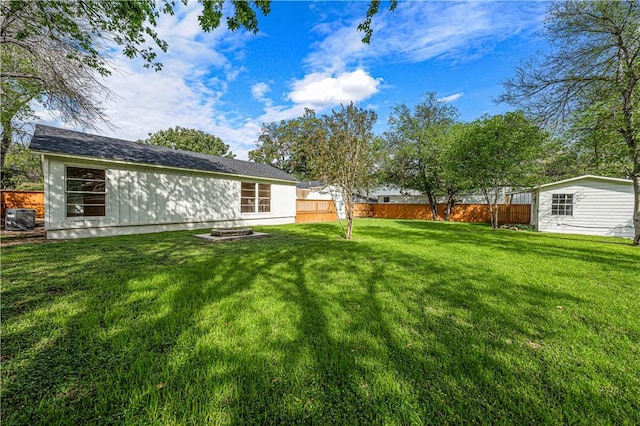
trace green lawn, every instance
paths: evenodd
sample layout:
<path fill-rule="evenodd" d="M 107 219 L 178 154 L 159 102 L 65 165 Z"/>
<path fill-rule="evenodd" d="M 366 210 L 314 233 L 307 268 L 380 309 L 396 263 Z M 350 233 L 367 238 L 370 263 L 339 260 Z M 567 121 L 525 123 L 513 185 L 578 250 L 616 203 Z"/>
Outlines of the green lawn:
<path fill-rule="evenodd" d="M 364 219 L 356 221 L 353 241 L 342 240 L 337 223 L 257 228 L 274 234 L 272 238 L 210 245 L 183 232 L 24 245 L 6 248 L 2 253 L 2 424 L 296 424 L 441 424 L 466 422 L 492 424 L 640 424 L 640 249 L 632 247 L 629 240 L 490 230 L 488 226 L 411 221 Z"/>

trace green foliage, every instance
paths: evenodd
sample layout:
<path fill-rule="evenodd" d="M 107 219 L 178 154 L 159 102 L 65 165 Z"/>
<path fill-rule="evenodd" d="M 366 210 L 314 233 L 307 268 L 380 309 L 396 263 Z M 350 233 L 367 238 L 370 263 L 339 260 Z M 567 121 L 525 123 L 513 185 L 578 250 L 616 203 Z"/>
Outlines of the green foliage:
<path fill-rule="evenodd" d="M 494 229 L 498 226 L 497 219 L 498 214 L 497 207 L 500 190 L 504 187 L 515 187 L 536 184 L 541 176 L 541 157 L 543 144 L 547 137 L 546 133 L 526 118 L 522 112 L 509 112 L 505 114 L 484 118 L 468 124 L 451 150 L 452 161 L 456 166 L 458 179 L 465 186 L 482 190 L 488 203 L 493 206 L 491 218 Z"/>
<path fill-rule="evenodd" d="M 4 168 L 2 172 L 2 188 L 21 190 L 43 190 L 44 186 L 42 167 L 39 156 L 31 151 L 26 145 L 20 144 L 13 144 L 9 149 L 5 159 Z"/>
<path fill-rule="evenodd" d="M 629 175 L 634 182 L 635 200 L 633 215 L 636 245 L 640 245 L 640 100 L 640 2 L 633 0 L 609 1 L 587 1 L 571 0 L 552 3 L 545 24 L 544 36 L 550 43 L 550 50 L 517 67 L 515 75 L 504 83 L 505 91 L 500 99 L 527 110 L 541 122 L 558 124 L 563 128 L 570 128 L 577 135 L 578 155 L 587 152 L 586 163 L 594 170 L 616 175 Z"/>
<path fill-rule="evenodd" d="M 19 0 L 3 2 L 2 11 L 8 18 L 21 20 L 22 27 L 16 35 L 17 40 L 23 40 L 41 34 L 46 33 L 70 45 L 75 53 L 73 59 L 84 65 L 91 67 L 103 75 L 110 74 L 111 70 L 104 55 L 103 44 L 109 41 L 119 46 L 128 58 L 141 57 L 145 66 L 159 70 L 163 66 L 157 60 L 157 53 L 155 49 L 166 51 L 169 45 L 160 38 L 155 28 L 161 14 L 174 14 L 175 0 L 138 0 L 125 2 L 119 0 L 51 1 L 26 2 Z M 227 27 L 232 31 L 242 29 L 252 32 L 257 32 L 258 28 L 257 14 L 267 15 L 270 11 L 270 1 L 247 1 L 231 0 L 232 14 L 227 17 Z M 209 32 L 219 27 L 223 14 L 224 0 L 203 0 L 202 11 L 198 18 L 202 31 Z M 181 0 L 185 5 L 188 0 Z"/>
<path fill-rule="evenodd" d="M 536 125 L 529 121 L 522 112 L 509 112 L 503 115 L 497 115 L 480 119 L 466 126 L 454 148 L 455 161 L 459 166 L 460 178 L 470 180 L 469 184 L 475 188 L 488 188 L 500 186 L 524 186 L 537 183 L 539 175 L 539 160 L 543 143 L 548 135 Z"/>
<path fill-rule="evenodd" d="M 346 215 L 346 223 L 343 227 L 346 239 L 351 239 L 353 224 L 353 209 L 354 197 L 359 194 L 366 194 L 376 184 L 376 165 L 378 158 L 376 139 L 371 131 L 377 119 L 377 115 L 374 111 L 358 108 L 352 103 L 346 107 L 342 106 L 340 111 L 332 110 L 331 115 L 324 115 L 322 119 L 321 128 L 309 145 L 309 160 L 315 178 L 339 188 L 345 205 Z"/>
<path fill-rule="evenodd" d="M 175 149 L 191 151 L 210 155 L 221 156 L 234 159 L 235 155 L 229 150 L 229 145 L 225 144 L 221 139 L 215 136 L 196 129 L 189 129 L 176 126 L 177 127 L 150 133 L 147 139 L 137 141 L 141 143 L 150 144 Z"/>
<path fill-rule="evenodd" d="M 0 400 L 3 426 L 42 424 L 102 425 L 311 424 L 518 424 L 640 424 L 638 364 L 640 252 L 623 239 L 490 230 L 487 226 L 438 222 L 357 219 L 358 238 L 346 245 L 335 222 L 258 228 L 272 234 L 272 238 L 210 245 L 193 237 L 193 231 L 88 239 L 2 248 L 2 383 Z"/>
<path fill-rule="evenodd" d="M 313 173 L 308 162 L 308 145 L 317 133 L 320 123 L 313 110 L 306 109 L 305 114 L 299 118 L 264 124 L 256 144 L 257 148 L 248 152 L 249 160 L 270 165 L 292 175 L 301 180 L 311 180 Z"/>
<path fill-rule="evenodd" d="M 372 23 L 373 17 L 379 13 L 380 9 L 380 0 L 371 0 L 365 17 L 359 24 L 357 28 L 359 32 L 360 31 L 364 33 L 362 40 L 363 43 L 369 44 L 373 34 Z M 389 0 L 389 10 L 392 11 L 397 7 L 398 0 Z"/>
<path fill-rule="evenodd" d="M 105 53 L 117 46 L 129 58 L 141 58 L 144 67 L 160 70 L 163 66 L 157 57 L 157 51 L 166 51 L 169 45 L 157 34 L 156 27 L 161 14 L 174 14 L 176 0 L 94 0 L 72 1 L 46 0 L 36 1 L 8 0 L 0 2 L 0 26 L 3 32 L 0 38 L 1 78 L 0 98 L 2 135 L 0 149 L 0 170 L 15 133 L 26 119 L 34 116 L 29 104 L 34 101 L 60 115 L 64 121 L 74 122 L 83 127 L 91 128 L 99 121 L 109 124 L 101 106 L 104 100 L 113 94 L 93 74 L 105 76 L 111 74 L 112 68 Z M 258 30 L 258 15 L 266 16 L 271 10 L 271 0 L 200 0 L 201 10 L 198 21 L 202 31 L 209 32 L 218 28 L 226 16 L 226 27 L 232 31 L 244 29 L 255 34 Z M 378 1 L 372 1 L 365 19 L 359 27 L 368 43 L 372 33 L 370 20 L 378 11 Z M 189 0 L 181 0 L 185 6 Z M 393 0 L 391 9 L 396 8 Z"/>
<path fill-rule="evenodd" d="M 6 155 L 16 136 L 20 138 L 24 136 L 21 123 L 25 123 L 35 117 L 30 103 L 35 99 L 40 99 L 41 85 L 39 81 L 32 79 L 15 79 L 2 77 L 0 81 L 0 126 L 1 130 L 0 141 L 0 170 L 4 171 Z M 0 70 L 14 70 L 21 73 L 29 74 L 33 73 L 33 66 L 26 58 L 18 54 L 18 49 L 10 45 L 1 44 L 2 48 L 0 56 Z"/>
<path fill-rule="evenodd" d="M 570 146 L 571 151 L 575 153 L 577 163 L 582 170 L 581 174 L 592 174 L 623 178 L 633 174 L 633 162 L 628 147 L 620 142 L 620 127 L 618 123 L 612 126 L 616 121 L 614 107 L 608 102 L 603 101 L 593 103 L 571 122 L 571 126 L 567 133 L 567 138 L 573 142 Z"/>
<path fill-rule="evenodd" d="M 378 118 L 375 112 L 358 108 L 352 103 L 339 111 L 317 118 L 313 110 L 307 109 L 302 117 L 281 122 L 265 124 L 256 144 L 257 148 L 249 152 L 249 159 L 274 166 L 303 180 L 317 179 L 338 188 L 346 210 L 346 224 L 343 228 L 347 239 L 351 239 L 353 219 L 353 202 L 356 195 L 367 194 L 378 182 L 377 166 L 379 162 L 382 145 L 380 139 L 373 135 L 372 128 Z"/>
<path fill-rule="evenodd" d="M 459 114 L 456 108 L 448 103 L 438 99 L 436 92 L 429 92 L 424 96 L 423 101 L 416 106 L 413 113 L 405 104 L 396 105 L 389 119 L 390 130 L 385 135 L 387 155 L 383 165 L 383 180 L 387 183 L 405 190 L 416 190 L 429 197 L 433 218 L 437 221 L 436 195 L 445 194 L 453 196 L 459 187 L 457 180 L 448 170 L 451 165 L 447 158 L 455 132 L 454 127 Z"/>

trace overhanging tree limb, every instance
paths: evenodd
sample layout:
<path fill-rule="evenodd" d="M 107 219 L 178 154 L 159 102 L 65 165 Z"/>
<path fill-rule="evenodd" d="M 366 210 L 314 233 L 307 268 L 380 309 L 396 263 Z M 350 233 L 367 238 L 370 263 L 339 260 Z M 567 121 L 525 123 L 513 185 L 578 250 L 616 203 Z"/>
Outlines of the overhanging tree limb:
<path fill-rule="evenodd" d="M 603 119 L 603 114 L 590 114 L 594 106 L 603 101 L 613 114 L 606 120 L 601 120 L 594 129 L 608 128 L 620 134 L 618 143 L 625 145 L 632 163 L 631 177 L 634 183 L 634 197 L 633 220 L 635 230 L 634 245 L 640 245 L 640 157 L 638 142 L 640 132 L 640 3 L 632 0 L 611 2 L 607 1 L 586 2 L 571 0 L 552 4 L 546 21 L 544 34 L 551 43 L 550 52 L 531 61 L 537 66 L 530 68 L 521 65 L 516 70 L 516 75 L 504 82 L 504 90 L 501 100 L 524 109 L 541 122 L 558 124 L 565 127 L 594 115 Z"/>

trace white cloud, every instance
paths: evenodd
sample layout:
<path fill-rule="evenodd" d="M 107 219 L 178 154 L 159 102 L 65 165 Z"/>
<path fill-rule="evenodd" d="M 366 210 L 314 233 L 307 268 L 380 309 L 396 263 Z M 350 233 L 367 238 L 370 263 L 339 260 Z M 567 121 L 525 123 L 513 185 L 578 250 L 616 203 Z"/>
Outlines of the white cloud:
<path fill-rule="evenodd" d="M 334 105 L 360 101 L 366 99 L 374 94 L 378 92 L 382 79 L 372 77 L 362 69 L 358 69 L 352 72 L 343 72 L 336 75 L 335 76 L 325 72 L 317 72 L 309 74 L 302 79 L 294 82 L 292 90 L 287 96 L 294 103 L 312 108 L 323 109 Z"/>
<path fill-rule="evenodd" d="M 267 123 L 290 119 L 302 116 L 305 111 L 305 105 L 295 104 L 291 106 L 268 106 L 264 109 L 264 113 L 254 121 L 261 123 Z"/>
<path fill-rule="evenodd" d="M 527 2 L 519 5 L 501 2 L 475 2 L 462 4 L 450 2 L 400 2 L 395 12 L 383 12 L 374 18 L 374 35 L 370 46 L 361 42 L 362 34 L 355 29 L 363 13 L 357 12 L 354 19 L 345 18 L 337 19 L 318 6 L 318 17 L 328 17 L 314 27 L 314 34 L 321 37 L 304 60 L 306 75 L 290 83 L 289 89 L 277 103 L 268 96 L 282 81 L 272 80 L 270 76 L 248 88 L 240 85 L 248 70 L 242 66 L 246 43 L 255 37 L 249 33 L 229 32 L 224 25 L 210 33 L 202 33 L 196 19 L 202 8 L 198 2 L 191 2 L 185 7 L 178 2 L 175 16 L 161 15 L 158 22 L 158 34 L 169 43 L 168 53 L 158 52 L 158 58 L 164 65 L 163 71 L 157 73 L 143 68 L 140 60 L 130 60 L 114 52 L 115 65 L 119 71 L 105 80 L 106 85 L 120 97 L 104 106 L 116 130 L 104 126 L 95 132 L 110 136 L 133 140 L 147 137 L 148 133 L 176 126 L 200 129 L 222 138 L 241 159 L 246 159 L 248 150 L 253 149 L 262 123 L 294 118 L 303 114 L 305 107 L 314 108 L 318 113 L 341 104 L 364 101 L 383 90 L 382 78 L 374 76 L 366 69 L 368 64 L 415 62 L 433 58 L 447 58 L 453 61 L 462 61 L 479 54 L 491 44 L 536 26 L 541 6 Z M 230 90 L 239 88 L 263 104 L 262 114 L 251 115 L 244 106 L 229 104 Z M 62 125 L 54 117 L 44 116 L 45 121 L 54 125 Z M 449 102 L 459 99 L 462 92 L 442 98 Z M 523 13 L 521 8 L 530 8 L 532 13 Z M 349 7 L 359 8 L 359 4 L 345 4 Z M 296 73 L 298 64 L 291 64 Z"/>
<path fill-rule="evenodd" d="M 264 82 L 260 82 L 255 84 L 251 87 L 251 93 L 254 99 L 265 102 L 264 101 L 268 99 L 264 96 L 271 91 L 271 90 L 270 86 L 266 83 Z"/>
<path fill-rule="evenodd" d="M 131 60 L 114 50 L 113 59 L 116 71 L 104 80 L 104 84 L 117 95 L 115 99 L 105 103 L 104 109 L 113 127 L 102 125 L 95 129 L 77 129 L 109 136 L 132 140 L 146 138 L 150 133 L 176 126 L 199 129 L 218 136 L 230 145 L 232 151 L 240 158 L 246 159 L 248 150 L 252 148 L 261 127 L 253 121 L 233 113 L 224 100 L 230 85 L 245 69 L 234 64 L 232 55 L 237 55 L 252 36 L 238 32 L 230 32 L 221 27 L 210 33 L 202 33 L 196 19 L 201 7 L 195 1 L 184 7 L 179 5 L 174 16 L 161 15 L 157 27 L 160 37 L 169 43 L 168 53 L 159 53 L 158 58 L 163 64 L 163 71 L 157 72 L 143 68 L 141 60 Z M 54 125 L 72 128 L 50 114 L 43 114 L 42 121 Z"/>
<path fill-rule="evenodd" d="M 360 64 L 364 61 L 419 62 L 436 58 L 447 58 L 454 61 L 465 61 L 476 57 L 494 44 L 525 31 L 539 30 L 547 5 L 542 2 L 408 2 L 398 2 L 398 8 L 394 12 L 383 11 L 373 19 L 374 34 L 370 45 L 361 44 L 362 34 L 356 29 L 361 17 L 357 16 L 353 20 L 337 21 L 316 26 L 316 30 L 325 38 L 314 46 L 315 50 L 308 55 L 305 62 L 313 69 L 341 70 L 352 64 Z"/>
<path fill-rule="evenodd" d="M 443 102 L 448 103 L 452 102 L 462 97 L 464 94 L 463 92 L 459 92 L 451 95 L 440 98 L 437 100 Z"/>

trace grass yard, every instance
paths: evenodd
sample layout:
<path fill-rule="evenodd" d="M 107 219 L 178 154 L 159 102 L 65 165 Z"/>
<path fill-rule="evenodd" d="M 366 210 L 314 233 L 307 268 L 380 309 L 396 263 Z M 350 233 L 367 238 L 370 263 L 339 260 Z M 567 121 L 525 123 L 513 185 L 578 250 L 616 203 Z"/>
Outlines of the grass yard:
<path fill-rule="evenodd" d="M 629 240 L 491 230 L 485 225 L 363 219 L 356 221 L 354 241 L 342 241 L 337 223 L 256 228 L 273 234 L 273 238 L 211 245 L 193 237 L 194 231 L 25 245 L 4 248 L 2 254 L 2 426 L 44 424 L 435 424 L 468 423 L 503 424 L 640 424 L 640 249 L 631 246 Z"/>

